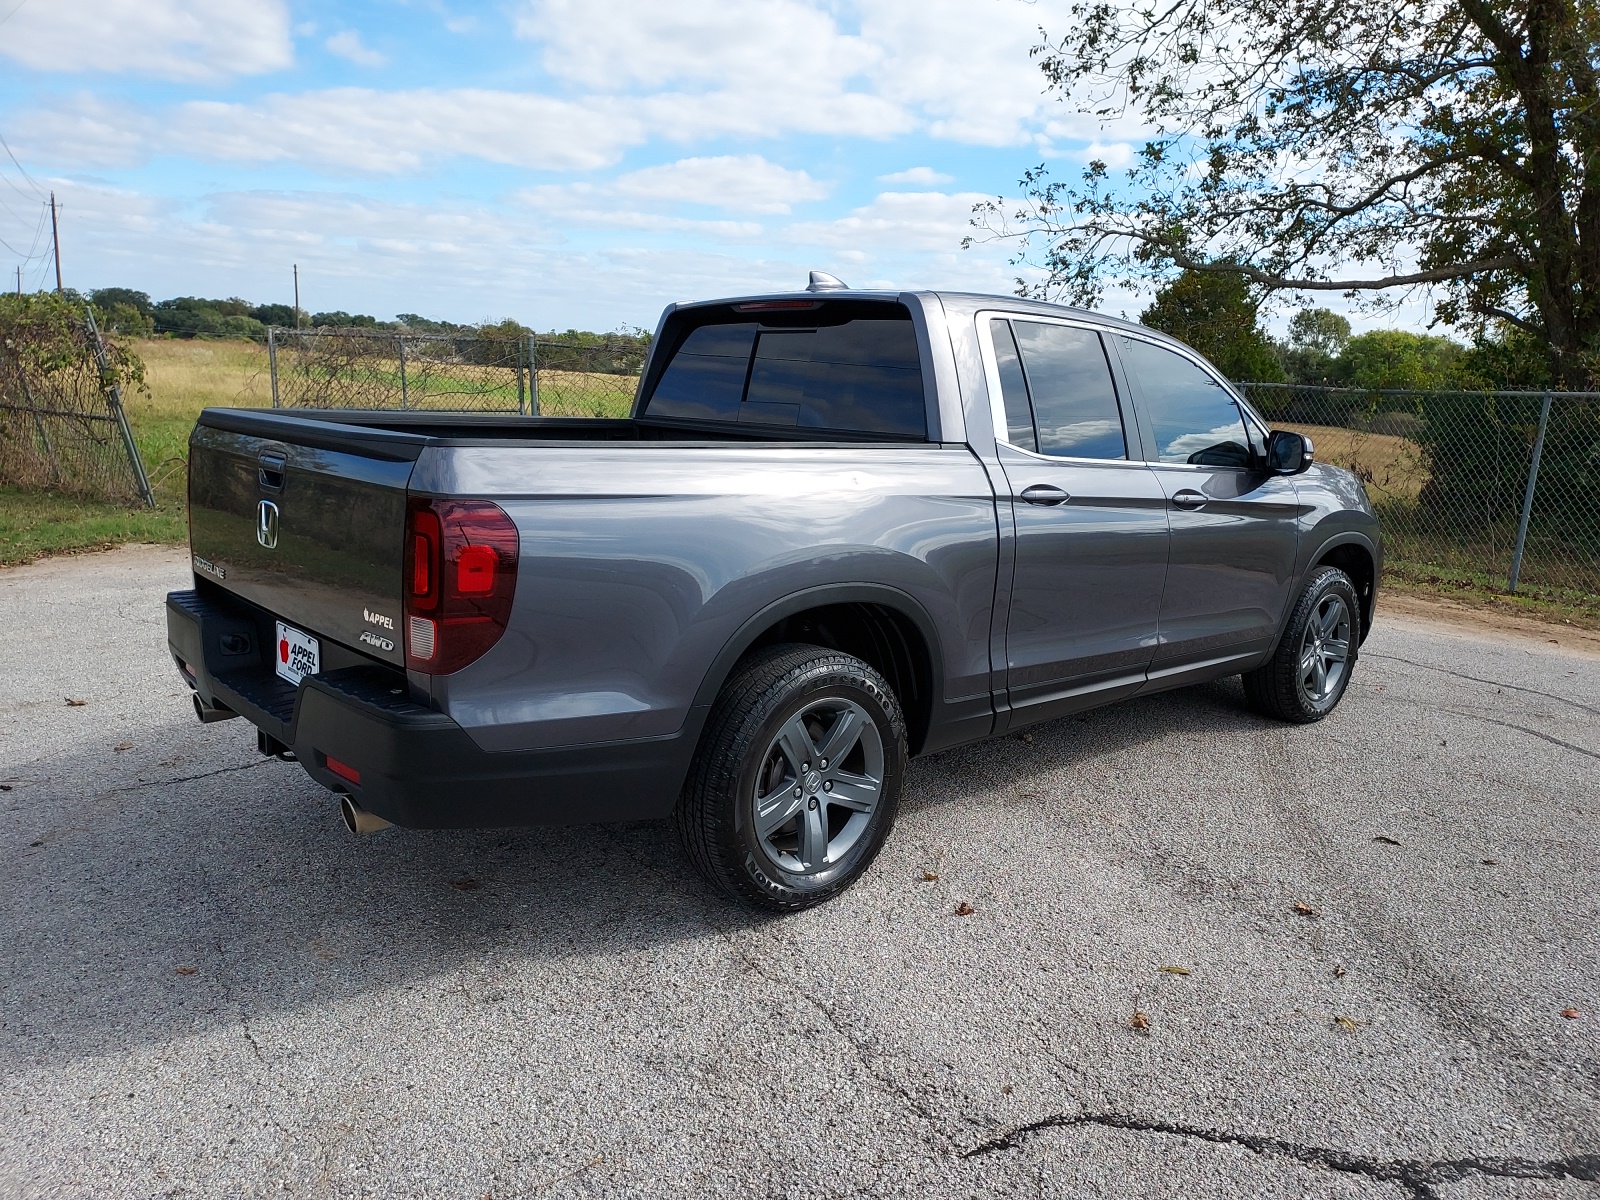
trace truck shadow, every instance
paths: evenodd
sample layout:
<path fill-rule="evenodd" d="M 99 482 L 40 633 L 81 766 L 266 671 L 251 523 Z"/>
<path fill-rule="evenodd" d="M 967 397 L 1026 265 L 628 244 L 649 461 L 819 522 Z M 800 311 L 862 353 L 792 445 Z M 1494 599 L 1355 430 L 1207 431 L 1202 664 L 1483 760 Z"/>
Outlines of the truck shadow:
<path fill-rule="evenodd" d="M 683 861 L 669 823 L 495 831 L 396 831 L 357 840 L 344 832 L 332 799 L 294 766 L 245 753 L 242 736 L 220 763 L 132 788 L 111 786 L 104 753 L 63 756 L 17 790 L 7 816 L 14 847 L 0 925 L 0 1070 L 19 1070 L 169 1040 L 268 1013 L 339 1002 L 452 974 L 492 987 L 509 964 L 591 955 L 646 958 L 659 947 L 729 937 L 772 920 L 727 904 L 706 888 Z M 913 763 L 902 819 L 913 819 L 920 805 L 957 803 L 1024 787 L 1033 776 L 1187 733 L 1246 735 L 1265 726 L 1244 710 L 1237 688 L 1221 684 L 1122 705 L 1036 727 L 1030 737 L 966 748 Z M 200 746 L 199 729 L 162 727 L 167 740 Z"/>

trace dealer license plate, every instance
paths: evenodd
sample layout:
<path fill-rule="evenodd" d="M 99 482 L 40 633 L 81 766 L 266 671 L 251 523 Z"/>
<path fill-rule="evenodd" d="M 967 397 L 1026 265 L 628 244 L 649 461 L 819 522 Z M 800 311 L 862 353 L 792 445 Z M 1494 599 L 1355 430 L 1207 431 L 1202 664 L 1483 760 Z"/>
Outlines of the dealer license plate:
<path fill-rule="evenodd" d="M 316 675 L 320 666 L 320 650 L 318 640 L 279 621 L 276 626 L 277 634 L 275 666 L 278 676 L 296 685 L 307 675 Z"/>

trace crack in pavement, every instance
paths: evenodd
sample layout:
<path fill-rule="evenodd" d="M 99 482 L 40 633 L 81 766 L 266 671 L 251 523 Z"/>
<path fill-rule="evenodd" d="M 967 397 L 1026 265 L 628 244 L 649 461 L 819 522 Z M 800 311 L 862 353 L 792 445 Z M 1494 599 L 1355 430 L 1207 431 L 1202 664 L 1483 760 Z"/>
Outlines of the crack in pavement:
<path fill-rule="evenodd" d="M 809 1004 L 852 1051 L 868 1077 L 877 1083 L 881 1089 L 897 1098 L 935 1129 L 939 1129 L 942 1122 L 919 1098 L 896 1080 L 880 1072 L 871 1060 L 868 1047 L 862 1044 L 828 1006 L 795 981 L 781 977 L 767 970 L 752 953 L 725 933 L 724 940 L 749 970 L 770 983 L 791 992 Z"/>
<path fill-rule="evenodd" d="M 1380 1160 L 1329 1148 L 1310 1146 L 1277 1138 L 1216 1130 L 1112 1112 L 1085 1112 L 1077 1114 L 1059 1114 L 1018 1126 L 961 1153 L 963 1160 L 1016 1148 L 1031 1135 L 1048 1129 L 1093 1126 L 1140 1133 L 1164 1134 L 1221 1145 L 1236 1146 L 1258 1155 L 1291 1159 L 1308 1165 L 1394 1184 L 1415 1200 L 1439 1200 L 1435 1187 L 1477 1176 L 1514 1179 L 1600 1182 L 1600 1153 L 1578 1154 L 1550 1161 L 1508 1157 L 1473 1157 L 1433 1161 L 1400 1159 Z"/>
<path fill-rule="evenodd" d="M 1461 679 L 1526 693 L 1558 701 L 1595 715 L 1600 715 L 1600 709 L 1553 693 L 1500 681 L 1473 676 L 1435 665 L 1398 656 L 1369 651 L 1363 656 L 1403 663 Z"/>
<path fill-rule="evenodd" d="M 1600 760 L 1600 753 L 1560 739 L 1531 728 L 1464 710 L 1448 708 L 1441 708 L 1437 711 L 1449 712 L 1508 729 L 1524 733 L 1552 744 L 1595 759 Z"/>
<path fill-rule="evenodd" d="M 278 760 L 268 757 L 250 763 L 224 768 L 189 776 L 144 782 L 112 790 L 118 793 L 135 791 L 153 787 L 166 786 L 204 779 L 225 774 L 251 770 Z"/>

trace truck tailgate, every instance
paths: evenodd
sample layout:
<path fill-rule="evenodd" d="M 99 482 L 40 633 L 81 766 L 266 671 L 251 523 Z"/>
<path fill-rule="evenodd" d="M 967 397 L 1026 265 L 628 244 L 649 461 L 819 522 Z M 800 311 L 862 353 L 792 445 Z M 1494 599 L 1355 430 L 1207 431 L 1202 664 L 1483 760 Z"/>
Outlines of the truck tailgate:
<path fill-rule="evenodd" d="M 189 487 L 190 540 L 196 573 L 307 632 L 403 667 L 402 562 L 408 480 L 424 438 L 399 438 L 275 414 L 207 411 L 190 440 Z"/>

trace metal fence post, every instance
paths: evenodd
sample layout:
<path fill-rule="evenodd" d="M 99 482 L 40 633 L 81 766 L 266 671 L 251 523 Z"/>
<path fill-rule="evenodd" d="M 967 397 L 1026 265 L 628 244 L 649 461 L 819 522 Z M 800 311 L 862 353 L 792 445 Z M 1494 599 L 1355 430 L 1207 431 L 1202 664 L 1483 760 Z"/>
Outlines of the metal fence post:
<path fill-rule="evenodd" d="M 400 382 L 401 386 L 401 410 L 408 409 L 408 390 L 407 369 L 404 336 L 397 336 L 396 341 L 398 350 Z"/>
<path fill-rule="evenodd" d="M 515 363 L 518 410 L 519 415 L 525 415 L 526 409 L 526 397 L 524 377 L 524 363 L 525 347 L 520 340 L 516 347 Z"/>
<path fill-rule="evenodd" d="M 529 415 L 536 416 L 540 415 L 536 346 L 535 335 L 529 334 L 526 338 L 528 357 L 529 393 Z"/>
<path fill-rule="evenodd" d="M 94 341 L 96 356 L 101 373 L 102 386 L 106 389 L 108 405 L 119 429 L 136 481 L 141 499 L 150 508 L 158 507 L 123 407 L 119 386 L 115 381 L 103 341 L 93 316 L 92 308 L 86 307 L 87 324 Z"/>
<path fill-rule="evenodd" d="M 1538 428 L 1528 476 L 1507 588 L 1508 593 L 1514 593 L 1517 587 L 1531 518 L 1531 514 L 1552 402 L 1552 394 L 1547 391 L 1543 397 Z"/>
<path fill-rule="evenodd" d="M 269 367 L 271 384 L 272 408 L 280 408 L 278 369 L 276 355 L 276 327 L 268 329 Z"/>

